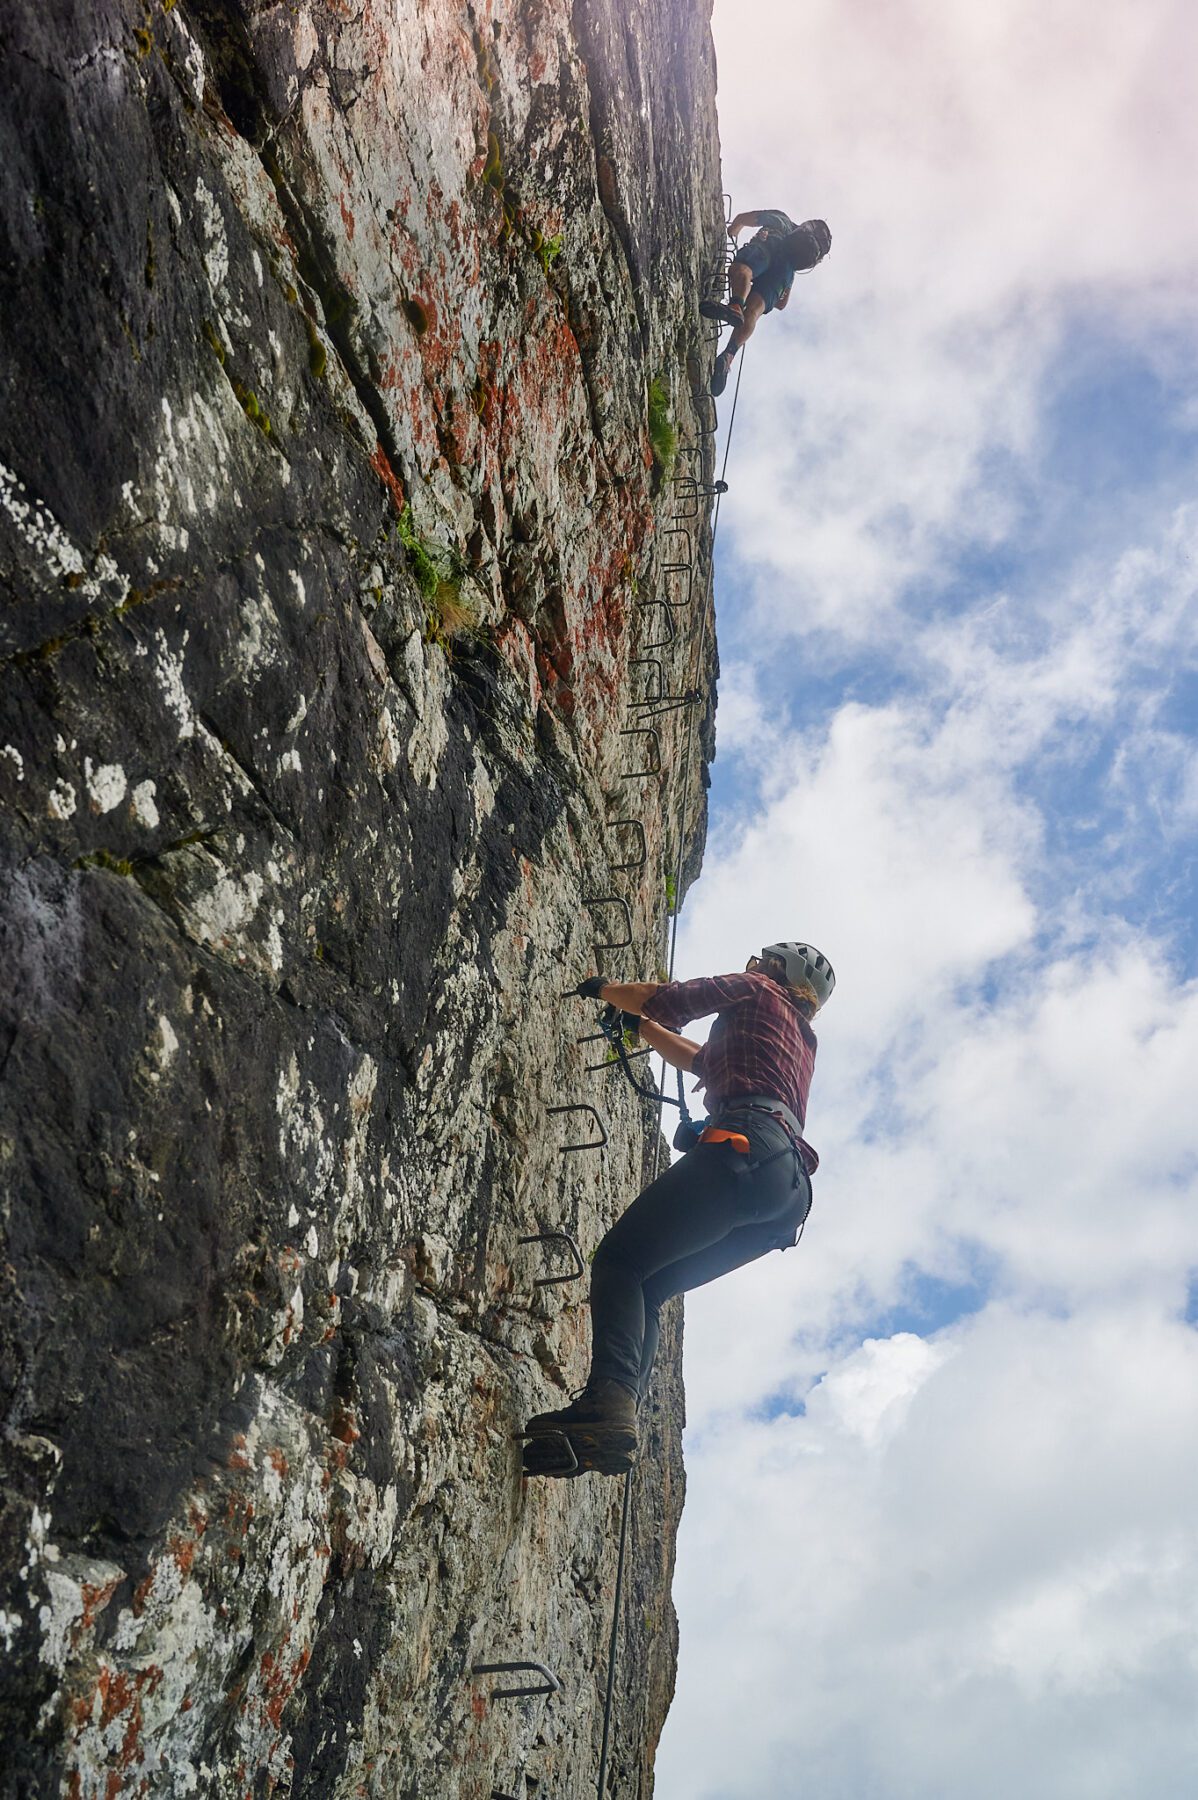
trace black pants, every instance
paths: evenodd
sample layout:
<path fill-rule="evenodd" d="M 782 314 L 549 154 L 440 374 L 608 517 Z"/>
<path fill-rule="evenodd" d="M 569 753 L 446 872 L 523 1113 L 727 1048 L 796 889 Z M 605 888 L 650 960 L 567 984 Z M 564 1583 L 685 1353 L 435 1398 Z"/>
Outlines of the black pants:
<path fill-rule="evenodd" d="M 792 1245 L 812 1203 L 809 1178 L 783 1127 L 764 1113 L 727 1111 L 715 1122 L 749 1137 L 749 1156 L 726 1144 L 698 1146 L 676 1162 L 643 1191 L 603 1239 L 594 1257 L 590 1298 L 592 1318 L 592 1378 L 615 1379 L 644 1395 L 657 1348 L 659 1309 L 666 1299 L 704 1284 L 773 1250 Z"/>

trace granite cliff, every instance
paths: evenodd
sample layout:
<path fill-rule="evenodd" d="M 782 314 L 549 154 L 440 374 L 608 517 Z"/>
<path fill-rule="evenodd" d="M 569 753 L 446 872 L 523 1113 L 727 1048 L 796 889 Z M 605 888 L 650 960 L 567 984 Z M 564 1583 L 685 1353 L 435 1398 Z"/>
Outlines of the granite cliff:
<path fill-rule="evenodd" d="M 6 1795 L 264 1795 L 567 1800 L 595 1791 L 622 1485 L 522 1480 L 513 1432 L 529 1410 L 559 1403 L 586 1368 L 585 1283 L 536 1284 L 570 1268 L 567 1245 L 521 1241 L 559 1230 L 589 1254 L 656 1154 L 655 1117 L 586 1042 L 594 1011 L 559 996 L 589 969 L 648 975 L 663 963 L 668 914 L 701 858 L 714 697 L 706 501 L 712 451 L 695 294 L 724 237 L 707 4 L 669 0 L 10 0 L 0 19 L 0 574 L 3 578 L 0 1225 L 2 1792 Z M 608 1792 L 645 1797 L 674 1675 L 671 1557 L 682 1497 L 680 1319 L 672 1318 L 635 1482 Z M 562 1684 L 552 1696 L 505 1700 L 479 1663 L 542 1661 Z"/>

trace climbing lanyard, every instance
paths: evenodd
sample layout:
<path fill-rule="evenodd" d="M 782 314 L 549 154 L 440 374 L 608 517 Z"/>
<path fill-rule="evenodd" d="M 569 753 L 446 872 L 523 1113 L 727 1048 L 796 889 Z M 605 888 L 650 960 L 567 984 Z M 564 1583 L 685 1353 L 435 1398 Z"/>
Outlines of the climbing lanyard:
<path fill-rule="evenodd" d="M 623 1074 L 638 1094 L 656 1103 L 661 1102 L 679 1107 L 684 1121 L 691 1121 L 684 1094 L 682 1072 L 678 1070 L 678 1098 L 674 1098 L 652 1085 L 646 1085 L 639 1081 L 632 1067 L 625 1041 L 621 1012 L 606 1004 L 599 1020 L 600 1030 L 614 1052 Z"/>

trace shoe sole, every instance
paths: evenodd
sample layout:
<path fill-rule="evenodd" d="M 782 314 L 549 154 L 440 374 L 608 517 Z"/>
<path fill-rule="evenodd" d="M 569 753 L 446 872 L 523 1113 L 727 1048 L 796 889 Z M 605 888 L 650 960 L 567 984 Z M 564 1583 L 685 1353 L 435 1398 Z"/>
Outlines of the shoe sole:
<path fill-rule="evenodd" d="M 566 1478 L 589 1470 L 605 1474 L 627 1473 L 636 1460 L 637 1441 L 635 1432 L 625 1428 L 572 1426 L 567 1430 L 560 1427 L 526 1430 L 521 1435 L 525 1442 L 525 1458 L 531 1448 L 547 1447 L 555 1438 L 561 1440 L 577 1460 L 577 1468 L 568 1467 L 563 1456 L 559 1466 L 543 1469 L 525 1466 L 528 1473 L 555 1475 Z"/>
<path fill-rule="evenodd" d="M 744 324 L 744 316 L 723 303 L 714 301 L 700 301 L 699 310 L 703 318 L 734 326 Z"/>

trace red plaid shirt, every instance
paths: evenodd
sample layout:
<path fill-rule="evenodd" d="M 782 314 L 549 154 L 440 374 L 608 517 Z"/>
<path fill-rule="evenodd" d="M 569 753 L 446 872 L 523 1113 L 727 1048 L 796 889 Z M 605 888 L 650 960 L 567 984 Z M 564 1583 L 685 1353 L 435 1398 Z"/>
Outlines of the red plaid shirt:
<path fill-rule="evenodd" d="M 766 1095 L 783 1101 L 803 1124 L 818 1044 L 814 1033 L 786 991 L 768 976 L 748 972 L 662 984 L 644 1006 L 644 1016 L 674 1032 L 694 1019 L 718 1013 L 708 1039 L 696 1057 L 692 1071 L 706 1091 L 707 1104 L 712 1115 L 739 1096 Z M 810 1174 L 818 1166 L 818 1156 L 809 1144 L 799 1141 Z"/>

